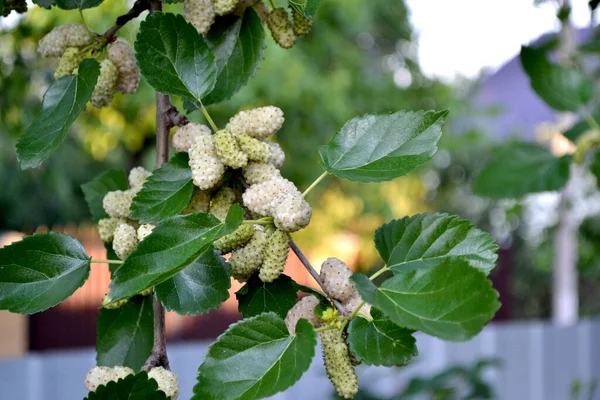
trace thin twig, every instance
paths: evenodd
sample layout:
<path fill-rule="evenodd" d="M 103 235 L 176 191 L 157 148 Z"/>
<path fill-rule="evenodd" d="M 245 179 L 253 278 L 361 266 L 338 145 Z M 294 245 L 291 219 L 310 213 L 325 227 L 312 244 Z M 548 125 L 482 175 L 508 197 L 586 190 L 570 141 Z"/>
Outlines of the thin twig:
<path fill-rule="evenodd" d="M 169 112 L 173 108 L 169 96 L 156 92 L 156 168 L 160 168 L 161 165 L 168 162 L 169 154 L 168 142 L 169 136 L 169 132 L 172 122 L 169 116 Z M 154 342 L 151 354 L 142 368 L 147 371 L 154 367 L 161 366 L 166 369 L 170 369 L 167 353 L 165 317 L 165 309 L 154 294 L 153 299 L 154 321 Z M 160 0 L 152 0 L 149 8 L 151 13 L 161 10 L 162 5 Z"/>
<path fill-rule="evenodd" d="M 327 291 L 319 275 L 313 267 L 307 258 L 292 239 L 290 239 L 289 242 L 291 248 L 304 266 L 323 291 L 334 305 L 340 314 L 344 314 L 345 309 L 341 303 L 337 300 L 331 297 L 331 296 Z"/>
<path fill-rule="evenodd" d="M 102 36 L 104 38 L 109 42 L 113 41 L 117 31 L 121 28 L 127 23 L 133 19 L 137 18 L 141 13 L 151 8 L 151 3 L 147 0 L 136 0 L 136 1 L 130 10 L 125 14 L 117 18 L 115 25 L 108 29 Z"/>

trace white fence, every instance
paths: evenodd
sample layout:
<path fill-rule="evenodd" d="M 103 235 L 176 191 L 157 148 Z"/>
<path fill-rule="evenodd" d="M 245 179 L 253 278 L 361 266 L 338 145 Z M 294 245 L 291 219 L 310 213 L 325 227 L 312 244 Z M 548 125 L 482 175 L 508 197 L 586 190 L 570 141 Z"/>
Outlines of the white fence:
<path fill-rule="evenodd" d="M 415 375 L 429 376 L 451 365 L 470 365 L 482 358 L 498 358 L 502 363 L 502 367 L 489 370 L 484 376 L 493 386 L 498 400 L 570 400 L 571 384 L 576 381 L 589 382 L 600 377 L 600 319 L 582 321 L 576 326 L 567 328 L 555 327 L 547 323 L 534 322 L 491 325 L 475 338 L 468 343 L 448 343 L 423 335 L 416 336 L 420 354 L 409 367 L 400 368 L 359 367 L 359 379 L 362 387 L 368 388 L 371 394 L 390 396 L 396 393 Z M 85 373 L 94 363 L 94 351 L 88 350 L 32 354 L 22 359 L 0 360 L 0 400 L 82 400 L 86 395 L 83 383 Z M 172 367 L 179 377 L 181 388 L 181 400 L 190 399 L 198 367 L 207 348 L 207 343 L 173 344 L 168 351 Z M 311 368 L 298 383 L 287 391 L 274 397 L 279 400 L 303 399 L 318 400 L 330 399 L 331 388 L 323 371 L 320 354 L 316 354 Z M 600 400 L 600 393 L 596 393 L 594 400 Z"/>

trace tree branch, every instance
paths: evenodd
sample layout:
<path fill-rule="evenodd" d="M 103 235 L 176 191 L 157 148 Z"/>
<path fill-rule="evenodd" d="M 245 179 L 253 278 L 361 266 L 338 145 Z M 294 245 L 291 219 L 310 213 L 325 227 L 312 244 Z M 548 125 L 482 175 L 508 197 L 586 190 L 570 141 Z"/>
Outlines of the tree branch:
<path fill-rule="evenodd" d="M 151 5 L 148 0 L 137 0 L 132 7 L 127 13 L 123 15 L 118 17 L 115 25 L 108 29 L 102 36 L 104 38 L 109 42 L 113 42 L 116 32 L 128 22 L 136 18 L 143 12 L 150 9 Z"/>
<path fill-rule="evenodd" d="M 319 275 L 313 267 L 307 258 L 292 239 L 289 240 L 290 247 L 299 259 L 310 274 L 330 300 L 333 303 L 340 314 L 344 314 L 345 309 L 343 305 L 337 300 L 331 297 L 331 296 L 327 291 Z"/>
<path fill-rule="evenodd" d="M 169 154 L 168 142 L 169 138 L 169 131 L 172 126 L 170 113 L 173 108 L 169 96 L 156 92 L 156 168 L 160 168 L 161 165 L 168 162 Z M 167 353 L 166 337 L 165 314 L 165 309 L 154 294 L 153 299 L 154 323 L 154 342 L 152 351 L 143 368 L 147 371 L 154 367 L 159 366 L 169 369 L 169 363 Z M 161 10 L 162 5 L 160 0 L 151 0 L 149 9 L 151 13 Z"/>

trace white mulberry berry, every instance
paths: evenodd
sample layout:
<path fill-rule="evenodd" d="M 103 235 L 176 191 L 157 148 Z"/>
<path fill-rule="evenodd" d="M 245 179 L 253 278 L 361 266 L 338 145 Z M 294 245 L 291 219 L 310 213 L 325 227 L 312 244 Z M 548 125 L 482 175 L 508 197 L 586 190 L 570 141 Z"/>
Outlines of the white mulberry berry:
<path fill-rule="evenodd" d="M 312 209 L 309 203 L 305 200 L 301 194 L 295 193 L 289 193 L 277 199 L 273 206 L 273 213 L 274 223 L 277 228 L 284 231 L 291 232 L 297 231 L 306 227 L 310 222 L 312 215 Z"/>
<path fill-rule="evenodd" d="M 131 190 L 126 190 L 124 191 L 112 191 L 107 193 L 103 199 L 103 207 L 105 211 L 110 217 L 117 218 L 128 218 L 130 214 L 130 208 L 133 198 L 135 195 L 135 191 Z"/>
<path fill-rule="evenodd" d="M 55 79 L 59 79 L 67 75 L 72 74 L 74 70 L 78 68 L 79 64 L 84 58 L 85 54 L 81 53 L 79 49 L 75 47 L 68 47 L 65 51 L 59 61 L 59 63 L 55 71 L 54 76 Z"/>
<path fill-rule="evenodd" d="M 114 232 L 119 224 L 127 222 L 122 218 L 116 218 L 111 217 L 107 218 L 103 218 L 98 221 L 98 232 L 100 237 L 103 242 L 107 243 L 112 242 L 113 238 Z"/>
<path fill-rule="evenodd" d="M 105 294 L 105 295 L 102 300 L 102 304 L 103 308 L 111 310 L 118 309 L 122 308 L 124 305 L 128 303 L 128 299 L 125 299 L 117 301 L 113 303 L 111 303 L 111 299 L 108 294 Z"/>
<path fill-rule="evenodd" d="M 345 263 L 337 258 L 329 258 L 321 265 L 320 275 L 321 279 L 328 294 L 332 297 L 342 302 L 349 300 L 352 296 L 356 294 L 355 288 L 350 279 L 352 272 Z"/>
<path fill-rule="evenodd" d="M 227 125 L 227 129 L 235 135 L 245 134 L 258 139 L 266 138 L 275 134 L 282 126 L 285 120 L 281 109 L 274 106 L 266 106 L 248 110 L 241 111 L 232 117 Z"/>
<path fill-rule="evenodd" d="M 213 4 L 213 0 L 184 0 L 184 18 L 195 27 L 199 33 L 203 35 L 208 32 L 215 19 L 215 12 Z"/>
<path fill-rule="evenodd" d="M 220 238 L 213 243 L 214 249 L 221 251 L 222 254 L 226 254 L 247 244 L 252 237 L 253 237 L 254 229 L 252 225 L 244 224 L 239 227 L 232 233 Z"/>
<path fill-rule="evenodd" d="M 152 233 L 152 232 L 155 227 L 155 225 L 151 224 L 141 224 L 137 230 L 137 237 L 138 241 L 142 241 L 143 240 Z"/>
<path fill-rule="evenodd" d="M 289 250 L 289 243 L 290 237 L 288 233 L 280 230 L 277 230 L 270 235 L 264 251 L 264 257 L 262 265 L 260 269 L 259 278 L 264 282 L 272 282 L 280 276 L 285 267 Z"/>
<path fill-rule="evenodd" d="M 283 8 L 276 8 L 267 16 L 267 24 L 274 40 L 281 47 L 287 49 L 293 47 L 296 41 L 296 36 L 290 23 L 287 11 Z"/>
<path fill-rule="evenodd" d="M 331 329 L 319 333 L 321 340 L 325 367 L 330 380 L 340 396 L 346 399 L 350 399 L 354 398 L 358 391 L 358 380 L 352 363 L 347 344 L 345 342 L 338 329 Z"/>
<path fill-rule="evenodd" d="M 139 166 L 130 170 L 128 177 L 128 181 L 131 189 L 141 189 L 141 188 L 149 177 L 153 174 L 144 168 Z"/>
<path fill-rule="evenodd" d="M 246 154 L 248 159 L 254 161 L 261 162 L 265 163 L 269 161 L 271 157 L 271 149 L 269 145 L 257 139 L 245 134 L 241 134 L 236 136 L 240 149 Z"/>
<path fill-rule="evenodd" d="M 223 187 L 214 195 L 211 201 L 209 212 L 220 220 L 225 221 L 228 212 L 231 206 L 235 203 L 236 199 L 236 195 L 235 191 L 231 188 L 227 187 Z"/>
<path fill-rule="evenodd" d="M 183 211 L 182 214 L 199 213 L 204 213 L 208 212 L 209 207 L 211 198 L 210 192 L 201 190 L 195 187 L 189 203 Z"/>
<path fill-rule="evenodd" d="M 262 1 L 258 1 L 260 2 L 255 3 L 253 7 L 261 19 L 261 20 L 265 25 L 267 23 L 267 19 L 269 14 L 269 9 L 267 5 Z"/>
<path fill-rule="evenodd" d="M 118 70 L 114 63 L 110 59 L 105 59 L 100 64 L 100 74 L 90 100 L 91 104 L 98 108 L 101 108 L 107 106 L 111 103 L 115 93 L 118 76 Z"/>
<path fill-rule="evenodd" d="M 262 226 L 255 225 L 253 235 L 250 241 L 242 248 L 234 250 L 229 260 L 229 263 L 231 267 L 230 275 L 240 282 L 245 282 L 253 273 L 259 269 L 263 262 L 265 247 L 267 243 L 269 235 Z"/>
<path fill-rule="evenodd" d="M 112 44 L 108 50 L 108 58 L 114 63 L 118 70 L 117 89 L 121 94 L 134 94 L 138 87 L 140 80 L 140 72 L 137 66 L 134 52 L 130 45 L 123 41 L 119 40 Z"/>
<path fill-rule="evenodd" d="M 158 383 L 158 389 L 164 392 L 168 398 L 172 400 L 176 400 L 179 395 L 179 386 L 176 374 L 172 372 L 161 367 L 153 367 L 148 373 L 148 378 L 153 379 Z"/>
<path fill-rule="evenodd" d="M 274 165 L 266 163 L 251 162 L 247 166 L 243 168 L 242 172 L 245 180 L 248 184 L 252 185 L 264 182 L 273 179 L 282 179 L 280 172 Z"/>
<path fill-rule="evenodd" d="M 227 14 L 231 12 L 235 9 L 238 4 L 239 0 L 213 0 L 214 10 L 216 14 L 221 16 Z"/>
<path fill-rule="evenodd" d="M 342 303 L 344 310 L 344 316 L 351 316 L 355 312 L 358 307 L 363 301 L 359 294 L 356 291 L 351 297 Z M 368 319 L 371 319 L 370 310 L 371 312 L 371 305 L 365 303 L 358 312 Z"/>
<path fill-rule="evenodd" d="M 273 212 L 273 206 L 277 199 L 282 196 L 289 193 L 300 193 L 294 184 L 289 180 L 282 178 L 276 178 L 250 186 L 243 194 L 243 203 L 249 210 L 261 216 L 270 216 Z"/>
<path fill-rule="evenodd" d="M 193 181 L 196 186 L 203 190 L 210 189 L 217 185 L 220 181 L 225 171 L 225 167 L 216 154 L 211 135 L 202 134 L 195 137 L 189 151 L 189 164 L 191 169 Z"/>
<path fill-rule="evenodd" d="M 309 33 L 312 25 L 312 21 L 307 18 L 301 13 L 294 9 L 292 9 L 293 30 L 294 34 L 300 37 L 305 35 Z"/>
<path fill-rule="evenodd" d="M 188 152 L 193 143 L 194 138 L 198 136 L 205 135 L 211 135 L 211 129 L 207 126 L 202 124 L 196 123 L 189 123 L 179 128 L 178 128 L 172 138 L 172 144 L 177 152 Z"/>
<path fill-rule="evenodd" d="M 295 328 L 298 321 L 303 318 L 308 320 L 314 327 L 319 327 L 321 323 L 315 312 L 315 307 L 319 304 L 319 300 L 313 295 L 309 295 L 302 298 L 289 310 L 285 318 L 285 322 L 288 329 L 291 334 L 295 334 Z"/>
<path fill-rule="evenodd" d="M 225 128 L 216 132 L 213 137 L 214 144 L 217 155 L 224 164 L 234 169 L 242 168 L 248 164 L 248 156 L 240 148 L 233 134 Z"/>
<path fill-rule="evenodd" d="M 118 257 L 122 260 L 128 257 L 135 249 L 138 243 L 137 233 L 135 228 L 128 224 L 120 224 L 117 228 L 114 233 L 113 244 L 113 249 Z"/>
<path fill-rule="evenodd" d="M 123 379 L 129 375 L 133 375 L 134 371 L 128 367 L 119 366 L 113 367 L 95 366 L 87 373 L 85 381 L 85 386 L 89 392 L 95 392 L 98 386 L 105 385 L 112 381 L 118 381 L 119 379 Z"/>
<path fill-rule="evenodd" d="M 38 52 L 44 57 L 59 57 L 65 52 L 68 47 L 82 47 L 92 43 L 93 37 L 85 26 L 81 24 L 66 24 L 55 28 L 42 38 L 38 44 Z"/>
<path fill-rule="evenodd" d="M 270 152 L 271 154 L 270 158 L 268 162 L 274 165 L 275 167 L 280 168 L 283 164 L 285 160 L 285 154 L 281 146 L 277 143 L 267 139 L 263 139 L 262 141 L 268 144 L 270 148 Z"/>

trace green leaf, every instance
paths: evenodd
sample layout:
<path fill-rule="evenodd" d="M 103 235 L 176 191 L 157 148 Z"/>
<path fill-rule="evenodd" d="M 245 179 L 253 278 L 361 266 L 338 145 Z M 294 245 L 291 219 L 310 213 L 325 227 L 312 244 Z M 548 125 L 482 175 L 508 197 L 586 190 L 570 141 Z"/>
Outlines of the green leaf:
<path fill-rule="evenodd" d="M 511 143 L 497 150 L 490 161 L 475 179 L 472 187 L 475 194 L 492 198 L 518 198 L 531 193 L 560 190 L 566 183 L 569 177 L 570 156 L 565 156 L 558 158 L 553 155 L 546 149 L 535 144 L 527 143 Z"/>
<path fill-rule="evenodd" d="M 306 3 L 304 11 L 306 17 L 310 19 L 312 19 L 318 10 L 320 6 L 321 2 L 321 0 L 306 0 Z"/>
<path fill-rule="evenodd" d="M 193 26 L 184 20 L 183 15 L 176 15 L 168 13 L 157 13 L 148 16 L 141 24 L 135 45 L 136 57 L 141 73 L 152 87 L 161 93 L 192 98 L 198 100 L 211 91 L 215 84 L 217 76 L 217 72 L 214 57 L 203 38 Z"/>
<path fill-rule="evenodd" d="M 155 293 L 167 310 L 176 312 L 182 315 L 190 315 L 203 314 L 213 309 L 217 309 L 229 296 L 229 289 L 231 285 L 227 264 L 222 257 L 216 255 L 212 248 L 203 253 L 194 261 L 177 274 L 155 287 Z"/>
<path fill-rule="evenodd" d="M 56 5 L 56 0 L 33 0 L 33 3 L 41 7 L 48 9 L 52 8 L 50 7 Z"/>
<path fill-rule="evenodd" d="M 388 279 L 378 289 L 365 275 L 356 274 L 351 278 L 362 298 L 370 304 L 380 310 L 398 326 L 416 330 L 447 340 L 456 341 L 468 340 L 482 330 L 499 308 L 498 293 L 491 287 L 491 283 L 482 272 L 469 266 L 465 260 L 447 259 L 436 266 L 422 265 L 398 274 Z"/>
<path fill-rule="evenodd" d="M 144 239 L 117 270 L 111 283 L 110 296 L 113 302 L 136 295 L 142 291 L 165 281 L 186 267 L 199 257 L 204 251 L 208 250 L 213 242 L 221 237 L 233 232 L 243 222 L 243 211 L 239 205 L 233 205 L 224 224 L 214 216 L 204 213 L 196 213 L 183 216 L 177 216 L 162 222 Z"/>
<path fill-rule="evenodd" d="M 275 281 L 268 283 L 263 282 L 254 274 L 245 285 L 236 292 L 236 297 L 238 301 L 238 309 L 242 314 L 245 319 L 262 313 L 272 311 L 280 317 L 284 318 L 289 310 L 293 307 L 297 300 L 297 289 L 294 281 L 286 275 L 281 274 Z"/>
<path fill-rule="evenodd" d="M 375 232 L 375 242 L 377 250 L 388 266 L 395 272 L 400 272 L 413 265 L 429 265 L 436 264 L 445 259 L 454 258 L 465 260 L 469 265 L 482 271 L 487 275 L 495 266 L 498 247 L 488 233 L 478 229 L 468 221 L 455 216 L 437 213 L 433 214 L 427 213 L 392 221 L 382 226 Z"/>
<path fill-rule="evenodd" d="M 56 4 L 59 8 L 67 10 L 78 9 L 84 9 L 93 8 L 98 6 L 102 4 L 103 0 L 56 0 Z"/>
<path fill-rule="evenodd" d="M 531 86 L 541 99 L 545 101 L 550 107 L 560 111 L 576 111 L 582 106 L 589 102 L 594 93 L 594 85 L 581 69 L 574 67 L 564 67 L 552 64 L 546 59 L 546 52 L 542 49 L 536 49 L 526 46 L 522 46 L 520 54 L 521 63 L 530 80 Z"/>
<path fill-rule="evenodd" d="M 100 366 L 126 366 L 138 371 L 141 368 L 151 353 L 153 345 L 153 311 L 152 296 L 134 296 L 122 308 L 111 310 L 102 308 L 97 322 L 96 362 Z"/>
<path fill-rule="evenodd" d="M 594 157 L 590 166 L 590 170 L 592 173 L 596 178 L 597 182 L 597 186 L 600 186 L 600 151 L 597 151 L 594 156 Z"/>
<path fill-rule="evenodd" d="M 255 399 L 271 396 L 292 386 L 308 369 L 314 356 L 316 343 L 316 334 L 308 321 L 301 319 L 296 327 L 296 335 L 291 337 L 283 320 L 273 313 L 265 313 L 234 324 L 210 347 L 204 361 L 199 369 L 198 382 L 194 388 L 193 400 L 217 399 L 221 400 L 236 399 L 242 400 Z"/>
<path fill-rule="evenodd" d="M 348 332 L 348 344 L 351 351 L 358 359 L 369 365 L 394 366 L 404 366 L 414 357 L 418 355 L 418 351 L 416 345 L 416 339 L 411 335 L 414 331 L 399 327 L 390 320 L 382 313 L 376 309 L 372 309 L 371 313 L 373 320 L 369 321 L 361 317 L 353 318 L 349 325 Z"/>
<path fill-rule="evenodd" d="M 92 59 L 86 59 L 80 64 L 78 75 L 68 75 L 52 83 L 44 95 L 41 113 L 26 130 L 16 146 L 18 158 L 22 169 L 33 168 L 38 166 L 51 155 L 62 142 L 72 124 L 84 109 L 94 89 L 100 71 L 98 62 Z"/>
<path fill-rule="evenodd" d="M 437 149 L 437 143 L 441 136 L 441 129 L 448 111 L 436 112 L 432 111 L 422 112 L 400 111 L 390 115 L 367 115 L 355 118 L 347 122 L 341 130 L 327 146 L 321 146 L 319 150 L 323 166 L 328 172 L 341 178 L 355 181 L 370 182 L 386 181 L 405 175 L 429 160 Z"/>
<path fill-rule="evenodd" d="M 187 153 L 177 153 L 169 162 L 162 165 L 159 169 L 155 170 L 144 184 L 142 189 L 137 193 L 130 208 L 131 210 L 131 218 L 137 220 L 141 223 L 156 223 L 168 218 L 179 214 L 185 209 L 191 198 L 194 186 L 192 181 L 190 168 L 188 164 L 188 157 Z"/>
<path fill-rule="evenodd" d="M 10 245 L 0 248 L 0 309 L 22 314 L 31 314 L 43 311 L 63 301 L 75 292 L 88 278 L 90 270 L 90 259 L 81 243 L 72 237 L 54 232 L 50 232 L 46 234 L 34 234 Z"/>
<path fill-rule="evenodd" d="M 574 144 L 580 136 L 584 133 L 590 130 L 591 128 L 589 124 L 586 120 L 581 120 L 574 125 L 562 134 Z M 592 115 L 592 118 L 596 121 L 600 121 L 600 112 L 597 112 Z"/>
<path fill-rule="evenodd" d="M 90 392 L 84 400 L 165 400 L 169 399 L 164 392 L 158 390 L 158 383 L 153 379 L 149 379 L 146 372 L 142 371 L 134 375 L 128 375 L 125 379 L 121 379 L 116 382 L 112 381 L 105 386 L 103 385 L 99 386 L 95 392 Z"/>
<path fill-rule="evenodd" d="M 265 42 L 265 34 L 261 20 L 252 7 L 248 7 L 243 16 L 228 15 L 217 19 L 205 37 L 206 41 L 214 54 L 218 73 L 215 87 L 202 101 L 205 105 L 217 103 L 230 98 L 254 76 L 264 56 Z"/>
<path fill-rule="evenodd" d="M 128 189 L 128 184 L 127 175 L 121 170 L 111 169 L 99 175 L 89 182 L 88 182 L 80 186 L 83 192 L 91 214 L 93 223 L 108 216 L 104 210 L 102 203 L 104 197 L 109 191 L 124 190 Z"/>

